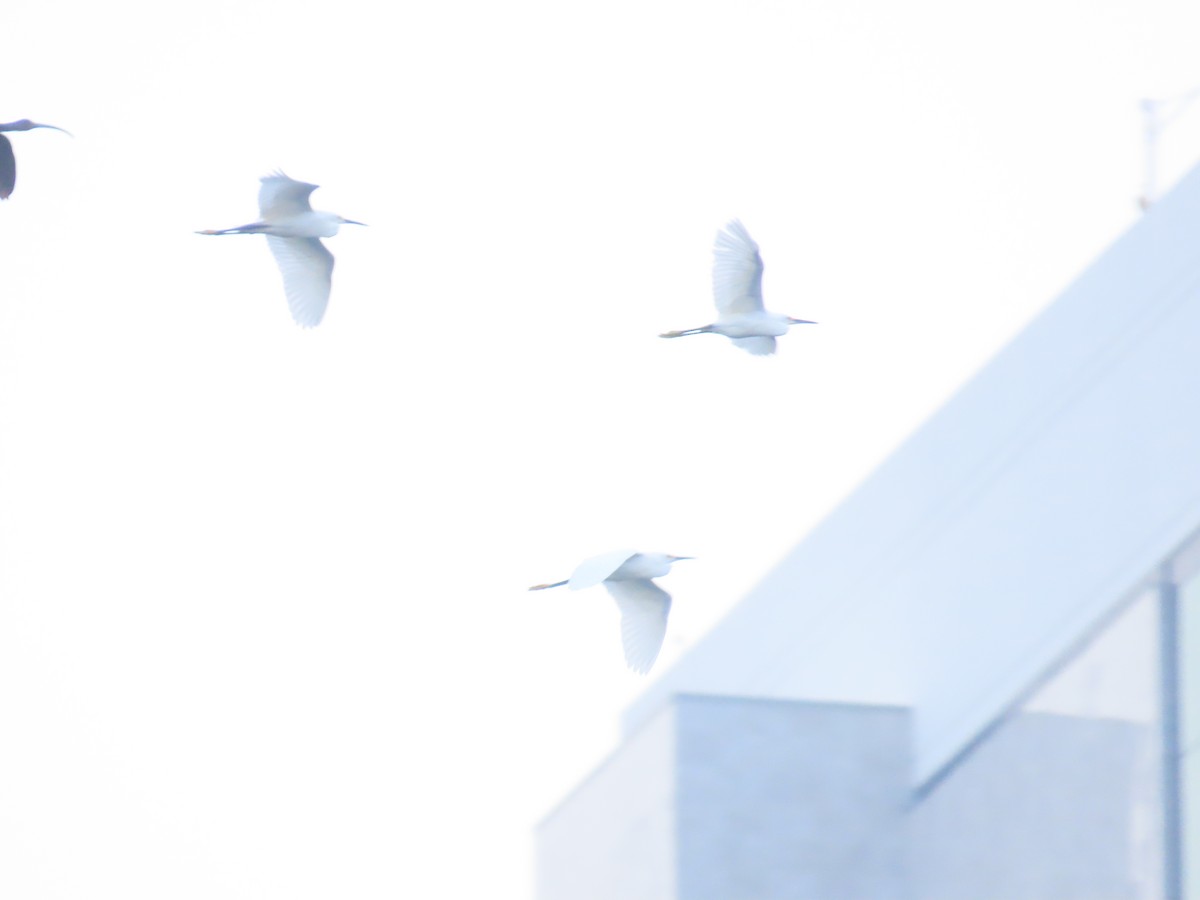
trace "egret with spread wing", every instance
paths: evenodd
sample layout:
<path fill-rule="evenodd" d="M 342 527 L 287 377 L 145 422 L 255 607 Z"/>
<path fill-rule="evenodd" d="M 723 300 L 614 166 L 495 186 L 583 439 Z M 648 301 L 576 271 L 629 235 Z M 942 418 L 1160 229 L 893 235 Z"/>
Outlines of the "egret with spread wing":
<path fill-rule="evenodd" d="M 621 614 L 621 631 L 625 658 L 630 669 L 643 674 L 650 670 L 657 658 L 664 640 L 671 603 L 671 596 L 650 580 L 668 574 L 673 562 L 691 558 L 652 553 L 646 554 L 622 550 L 595 557 L 580 564 L 568 580 L 555 583 L 532 586 L 529 590 L 540 590 L 566 585 L 574 591 L 603 584 L 617 604 Z"/>
<path fill-rule="evenodd" d="M 717 233 L 714 248 L 713 287 L 718 316 L 717 322 L 701 327 L 664 333 L 659 337 L 670 338 L 703 333 L 721 334 L 733 340 L 734 344 L 755 355 L 768 355 L 776 352 L 776 337 L 784 335 L 792 324 L 816 324 L 808 320 L 799 319 L 765 310 L 762 295 L 762 277 L 764 268 L 758 246 L 739 220 L 733 220 Z"/>
<path fill-rule="evenodd" d="M 4 132 L 28 131 L 39 128 L 46 128 L 60 131 L 70 136 L 69 132 L 56 126 L 37 123 L 27 119 L 23 119 L 13 122 L 0 124 L 0 200 L 7 199 L 11 194 L 15 186 L 16 178 L 16 161 L 9 139 L 4 136 Z"/>
<path fill-rule="evenodd" d="M 334 257 L 319 239 L 336 235 L 341 224 L 363 224 L 329 212 L 313 211 L 308 197 L 319 186 L 294 180 L 280 172 L 262 178 L 259 194 L 260 220 L 254 223 L 229 229 L 198 231 L 204 235 L 264 234 L 283 276 L 286 297 L 294 320 L 303 327 L 314 327 L 322 321 L 329 299 Z"/>

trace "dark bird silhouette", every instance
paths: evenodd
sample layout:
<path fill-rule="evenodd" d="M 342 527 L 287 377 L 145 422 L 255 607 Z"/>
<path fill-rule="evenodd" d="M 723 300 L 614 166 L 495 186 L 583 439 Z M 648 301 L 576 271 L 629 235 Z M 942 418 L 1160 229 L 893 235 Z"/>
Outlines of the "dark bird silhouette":
<path fill-rule="evenodd" d="M 8 123 L 0 124 L 0 200 L 7 199 L 11 194 L 14 188 L 16 179 L 16 163 L 10 140 L 2 133 L 9 132 L 27 131 L 38 128 L 49 128 L 71 135 L 67 131 L 56 126 L 37 123 L 27 119 L 23 119 Z"/>

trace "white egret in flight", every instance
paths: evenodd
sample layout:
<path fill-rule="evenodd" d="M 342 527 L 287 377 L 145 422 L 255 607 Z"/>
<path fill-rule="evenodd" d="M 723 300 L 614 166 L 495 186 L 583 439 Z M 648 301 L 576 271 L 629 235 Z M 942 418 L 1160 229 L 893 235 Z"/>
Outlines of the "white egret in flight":
<path fill-rule="evenodd" d="M 11 194 L 14 188 L 16 179 L 16 163 L 10 140 L 2 133 L 7 132 L 27 131 L 39 128 L 47 128 L 60 131 L 70 135 L 66 130 L 51 125 L 36 123 L 27 119 L 12 122 L 0 124 L 0 200 L 7 199 Z"/>
<path fill-rule="evenodd" d="M 716 333 L 731 338 L 734 344 L 755 355 L 768 355 L 776 352 L 776 337 L 784 335 L 792 324 L 816 324 L 810 321 L 770 312 L 764 309 L 762 293 L 763 264 L 757 245 L 739 220 L 733 220 L 717 233 L 714 246 L 713 291 L 718 314 L 717 322 L 701 327 L 664 333 L 659 337 L 670 338 L 703 333 Z"/>
<path fill-rule="evenodd" d="M 198 231 L 204 235 L 264 234 L 283 276 L 285 292 L 292 316 L 301 327 L 314 327 L 321 322 L 328 303 L 334 257 L 318 238 L 335 236 L 342 224 L 363 224 L 332 213 L 312 210 L 309 200 L 310 195 L 319 186 L 294 180 L 280 172 L 262 178 L 259 194 L 260 220 L 237 228 Z"/>
<path fill-rule="evenodd" d="M 528 590 L 540 590 L 566 585 L 572 590 L 585 589 L 602 583 L 616 602 L 621 614 L 621 631 L 625 657 L 629 668 L 643 674 L 650 670 L 657 658 L 664 640 L 671 601 L 670 595 L 656 585 L 651 579 L 669 574 L 671 563 L 691 557 L 621 550 L 595 557 L 581 563 L 567 581 L 533 586 Z"/>

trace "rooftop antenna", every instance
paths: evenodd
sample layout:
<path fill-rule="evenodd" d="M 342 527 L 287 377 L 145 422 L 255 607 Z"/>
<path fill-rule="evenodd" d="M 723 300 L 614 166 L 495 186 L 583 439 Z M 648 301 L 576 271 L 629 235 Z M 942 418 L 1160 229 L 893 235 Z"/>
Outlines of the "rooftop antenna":
<path fill-rule="evenodd" d="M 1145 151 L 1145 161 L 1143 190 L 1138 202 L 1144 212 L 1157 200 L 1157 149 L 1160 136 L 1164 129 L 1182 114 L 1200 95 L 1200 88 L 1195 88 L 1188 92 L 1171 98 L 1161 99 L 1144 98 L 1139 102 L 1143 120 L 1143 128 Z"/>

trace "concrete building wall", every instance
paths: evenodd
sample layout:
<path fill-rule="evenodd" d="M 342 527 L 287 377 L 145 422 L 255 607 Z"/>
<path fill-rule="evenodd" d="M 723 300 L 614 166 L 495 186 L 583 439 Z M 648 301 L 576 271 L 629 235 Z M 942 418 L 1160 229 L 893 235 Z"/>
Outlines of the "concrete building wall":
<path fill-rule="evenodd" d="M 1147 727 L 1123 721 L 1027 713 L 1005 722 L 914 804 L 908 827 L 913 896 L 926 900 L 1156 900 L 1161 896 L 1161 867 L 1156 841 L 1162 823 L 1144 816 L 1143 796 L 1156 790 L 1155 767 L 1146 763 Z"/>
<path fill-rule="evenodd" d="M 636 733 L 541 824 L 538 830 L 538 899 L 545 900 L 840 900 L 905 898 L 903 823 L 910 778 L 908 747 L 911 741 L 909 715 L 897 709 L 682 696 Z"/>
<path fill-rule="evenodd" d="M 538 900 L 1038 900 L 1159 900 L 1162 894 L 1161 821 L 1154 809 L 1159 778 L 1153 729 L 1135 722 L 1037 712 L 1016 714 L 985 737 L 925 791 L 913 791 L 911 775 L 912 716 L 898 708 L 682 695 L 629 740 L 541 825 L 538 835 Z"/>
<path fill-rule="evenodd" d="M 541 900 L 661 900 L 676 897 L 676 710 L 669 706 L 624 741 L 620 748 L 541 822 L 537 830 L 537 897 Z"/>
<path fill-rule="evenodd" d="M 903 820 L 909 791 L 910 716 L 894 708 L 684 696 L 676 699 L 679 900 L 889 900 L 906 897 Z"/>

